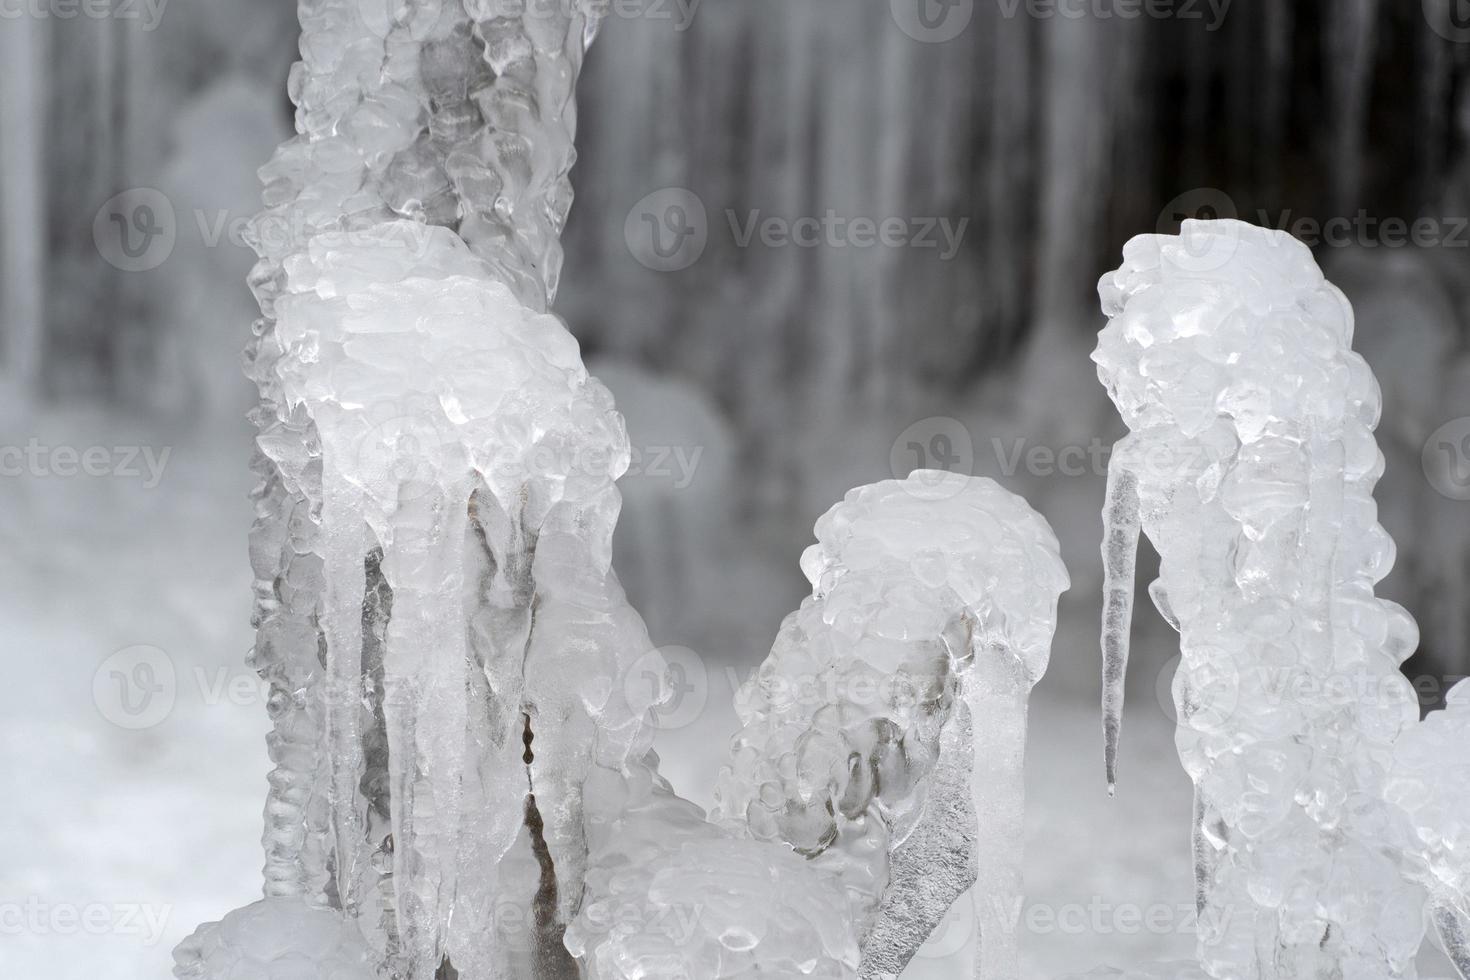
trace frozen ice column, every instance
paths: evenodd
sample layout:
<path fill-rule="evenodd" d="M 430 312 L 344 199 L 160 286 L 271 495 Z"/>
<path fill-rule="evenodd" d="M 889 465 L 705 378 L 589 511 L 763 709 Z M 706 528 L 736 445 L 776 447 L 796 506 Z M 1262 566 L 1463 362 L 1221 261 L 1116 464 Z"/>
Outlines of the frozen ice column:
<path fill-rule="evenodd" d="M 251 281 L 263 313 L 246 356 L 261 393 L 255 524 L 251 538 L 257 641 L 252 663 L 271 684 L 273 774 L 265 829 L 267 895 L 304 895 L 312 903 L 326 902 L 334 886 L 325 833 L 330 805 L 318 776 L 326 764 L 320 662 L 322 575 L 320 442 L 310 415 L 283 402 L 276 371 L 275 304 L 283 289 L 285 263 L 323 232 L 370 230 L 402 217 L 452 229 L 473 246 L 526 307 L 544 312 L 554 294 L 561 263 L 557 237 L 569 203 L 575 117 L 572 90 L 597 19 L 580 2 L 530 5 L 489 0 L 418 0 L 400 5 L 343 0 L 301 0 L 302 55 L 289 80 L 298 131 L 261 171 L 266 209 L 253 223 L 252 243 L 261 256 Z M 356 805 L 380 824 L 387 820 L 381 779 L 364 780 Z M 363 749 L 370 758 L 381 756 L 381 731 Z M 377 608 L 387 593 L 378 589 L 371 602 Z"/>
<path fill-rule="evenodd" d="M 559 976 L 571 968 L 559 934 L 579 901 L 585 853 L 581 788 L 593 765 L 620 771 L 631 751 L 640 755 L 642 705 L 628 705 L 616 678 L 650 643 L 610 570 L 611 535 L 620 500 L 614 481 L 629 462 L 626 435 L 609 393 L 583 369 L 576 344 L 558 319 L 523 307 L 455 234 L 405 220 L 367 232 L 320 235 L 287 265 L 287 290 L 277 302 L 280 388 L 286 403 L 310 414 L 321 440 L 327 743 L 334 803 L 371 784 L 388 811 L 380 839 L 371 813 L 351 804 L 332 807 L 336 892 L 348 913 L 371 921 L 386 908 L 387 961 L 406 976 L 428 980 L 448 961 L 462 977 Z M 497 911 L 527 909 L 527 963 L 516 968 L 496 942 Z M 500 861 L 523 833 L 537 862 L 519 879 Z"/>
<path fill-rule="evenodd" d="M 1460 681 L 1448 694 L 1445 707 L 1405 730 L 1394 747 L 1393 762 L 1386 789 L 1388 799 L 1409 814 L 1414 830 L 1412 850 L 1416 870 L 1432 895 L 1432 916 L 1444 947 L 1463 977 L 1470 977 L 1470 681 Z"/>
<path fill-rule="evenodd" d="M 760 840 L 786 843 L 845 882 L 864 938 L 863 977 L 897 975 L 957 899 L 979 878 L 980 977 L 1017 977 L 1015 936 L 1002 926 L 1005 910 L 1021 900 L 1023 765 L 1027 696 L 1046 668 L 1059 595 L 1069 582 L 1048 524 L 1019 498 L 989 480 L 923 471 L 906 479 L 857 488 L 816 523 L 817 539 L 801 561 L 814 593 L 783 625 L 770 655 L 738 696 L 743 729 L 734 741 L 732 762 L 720 782 L 718 818 Z"/>
<path fill-rule="evenodd" d="M 1161 557 L 1161 573 L 1149 594 L 1181 637 L 1182 661 L 1175 682 L 1179 754 L 1196 787 L 1195 849 L 1201 918 L 1200 963 L 1212 977 L 1409 977 L 1422 935 L 1423 891 L 1407 879 L 1400 818 L 1381 802 L 1389 755 L 1400 731 L 1417 720 L 1415 697 L 1397 668 L 1418 643 L 1414 622 L 1403 609 L 1372 592 L 1393 561 L 1393 543 L 1377 523 L 1372 491 L 1384 463 L 1371 434 L 1380 412 L 1379 392 L 1368 366 L 1351 349 L 1353 313 L 1341 293 L 1324 280 L 1308 249 L 1287 235 L 1229 221 L 1187 222 L 1180 237 L 1142 236 L 1126 245 L 1124 267 L 1102 279 L 1100 293 L 1109 321 L 1092 356 L 1130 432 L 1113 450 L 1105 511 L 1104 708 L 1109 783 L 1115 775 L 1138 534 L 1146 533 Z"/>
<path fill-rule="evenodd" d="M 370 244 L 394 240 L 394 222 L 459 237 L 483 261 L 468 275 L 506 284 L 518 308 L 543 313 L 554 295 L 561 265 L 557 238 L 569 204 L 575 118 L 572 91 L 597 18 L 583 3 L 526 4 L 481 0 L 414 0 L 401 4 L 332 0 L 301 0 L 302 56 L 289 80 L 298 131 L 262 170 L 266 209 L 253 223 L 251 241 L 261 257 L 251 281 L 262 310 L 248 354 L 251 376 L 259 386 L 256 522 L 251 537 L 257 640 L 252 663 L 271 684 L 271 789 L 266 808 L 266 894 L 347 909 L 382 956 L 395 955 L 403 940 L 393 875 L 394 811 L 383 657 L 395 596 L 377 545 L 360 555 L 362 652 L 356 665 L 341 657 L 327 676 L 323 439 L 308 403 L 289 399 L 282 386 L 293 356 L 316 364 L 317 350 L 289 348 L 278 334 L 278 303 L 291 291 L 287 267 L 307 256 L 319 236 Z M 419 455 L 423 419 L 404 406 L 379 425 L 360 455 L 392 464 L 408 479 L 427 463 Z M 358 278 L 392 281 L 403 272 L 398 257 L 380 251 L 378 266 Z M 564 919 L 577 889 L 563 887 L 557 899 Z M 422 364 L 404 364 L 405 378 L 422 382 Z M 577 860 L 564 857 L 556 872 L 572 878 Z M 483 610 L 465 617 L 482 625 L 492 614 Z M 529 566 L 529 557 L 497 568 Z"/>

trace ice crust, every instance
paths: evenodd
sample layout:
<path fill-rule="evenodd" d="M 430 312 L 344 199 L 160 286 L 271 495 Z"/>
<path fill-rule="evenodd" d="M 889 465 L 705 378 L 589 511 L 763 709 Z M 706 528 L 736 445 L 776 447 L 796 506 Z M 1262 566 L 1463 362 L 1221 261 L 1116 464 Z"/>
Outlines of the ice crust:
<path fill-rule="evenodd" d="M 371 952 L 354 923 L 329 910 L 314 909 L 295 897 L 269 898 L 230 913 L 220 922 L 201 927 L 175 951 L 176 976 L 183 980 L 247 977 L 257 980 L 379 980 Z"/>
<path fill-rule="evenodd" d="M 837 685 L 822 705 L 747 696 L 747 735 L 726 782 L 727 811 L 710 821 L 659 779 L 651 752 L 646 685 L 622 683 L 631 666 L 648 669 L 651 643 L 609 565 L 628 439 L 608 392 L 585 372 L 575 340 L 546 310 L 556 290 L 574 123 L 571 92 L 597 18 L 585 6 L 489 0 L 426 0 L 391 9 L 352 0 L 303 0 L 302 59 L 290 76 L 299 132 L 262 171 L 267 208 L 250 230 L 261 259 L 251 278 L 262 312 L 247 359 L 261 393 L 253 554 L 258 638 L 252 662 L 271 685 L 271 790 L 266 809 L 266 902 L 203 928 L 179 951 L 181 976 L 222 980 L 270 961 L 294 934 L 283 920 L 293 908 L 311 928 L 353 935 L 352 955 L 393 980 L 610 977 L 870 976 L 908 958 L 978 872 L 988 886 L 1017 893 L 1025 694 L 1043 669 L 1064 573 L 1046 523 L 992 483 L 932 473 L 856 491 L 819 524 L 819 545 L 803 559 L 815 595 L 787 624 L 772 660 Z M 333 976 L 339 953 L 321 943 L 289 957 L 293 976 Z M 774 783 L 749 756 L 754 745 L 800 770 Z M 733 802 L 748 791 L 787 794 L 768 807 Z M 875 700 L 843 689 L 847 683 L 888 681 Z M 630 899 L 648 920 L 626 924 Z"/>
<path fill-rule="evenodd" d="M 351 806 L 333 806 L 336 885 L 344 909 L 360 916 L 382 906 L 399 910 L 383 927 L 388 959 L 407 976 L 432 976 L 446 958 L 465 977 L 491 976 L 510 967 L 491 937 L 511 905 L 568 922 L 580 896 L 585 851 L 581 786 L 594 763 L 619 769 L 648 746 L 640 721 L 648 703 L 629 704 L 619 677 L 652 646 L 611 572 L 611 536 L 620 501 L 614 482 L 628 464 L 627 436 L 610 394 L 584 371 L 576 343 L 557 318 L 525 308 L 452 231 L 401 220 L 363 232 L 322 234 L 286 263 L 285 289 L 276 303 L 279 390 L 286 405 L 313 418 L 322 450 L 320 526 L 327 589 L 322 606 L 332 795 L 341 801 L 383 778 L 389 819 L 382 824 Z M 546 884 L 520 882 L 500 864 L 527 823 L 521 801 L 531 791 L 556 885 L 554 896 L 506 898 Z M 366 622 L 363 596 L 385 588 L 392 608 Z M 518 952 L 544 959 L 536 944 L 560 944 L 553 928 Z M 364 751 L 364 735 L 385 740 L 381 762 Z M 359 695 L 366 676 L 373 684 L 368 714 Z M 380 582 L 372 584 L 363 556 L 372 554 Z M 300 478 L 283 457 L 275 461 L 287 479 Z"/>
<path fill-rule="evenodd" d="M 525 4 L 515 0 L 427 0 L 399 6 L 344 0 L 302 0 L 302 58 L 290 75 L 298 132 L 262 170 L 266 206 L 248 236 L 261 257 L 250 282 L 263 311 L 248 353 L 249 373 L 261 389 L 252 561 L 256 575 L 256 667 L 271 684 L 271 791 L 266 810 L 266 894 L 342 911 L 360 926 L 378 967 L 404 980 L 426 980 L 451 968 L 468 978 L 564 974 L 571 968 L 559 935 L 580 899 L 585 851 L 581 786 L 589 768 L 641 757 L 643 704 L 628 704 L 618 665 L 648 651 L 647 635 L 609 568 L 611 531 L 620 502 L 613 482 L 627 465 L 627 439 L 607 391 L 586 376 L 574 340 L 546 310 L 557 288 L 575 117 L 571 94 L 598 15 L 582 3 Z"/>
<path fill-rule="evenodd" d="M 723 827 L 711 822 L 700 808 L 677 797 L 651 766 L 635 770 L 629 779 L 612 787 L 623 797 L 617 818 L 593 832 L 593 864 L 588 873 L 586 900 L 567 936 L 568 947 L 580 958 L 588 980 L 718 980 L 755 977 L 806 977 L 842 980 L 858 977 L 858 931 L 842 880 L 782 844 L 750 839 L 737 827 Z"/>
<path fill-rule="evenodd" d="M 1374 597 L 1373 587 L 1393 564 L 1393 542 L 1378 524 L 1372 490 L 1384 467 L 1372 435 L 1381 401 L 1372 373 L 1351 347 L 1354 317 L 1342 294 L 1324 280 L 1308 249 L 1286 234 L 1226 221 L 1185 223 L 1181 236 L 1142 236 L 1127 244 L 1123 268 L 1103 278 L 1099 291 L 1109 320 L 1094 356 L 1101 379 L 1130 429 L 1111 457 L 1104 552 L 1109 579 L 1104 618 L 1105 727 L 1110 781 L 1115 767 L 1137 535 L 1141 529 L 1161 555 L 1161 574 L 1149 593 L 1181 635 L 1182 661 L 1173 690 L 1179 711 L 1178 750 L 1197 791 L 1195 843 L 1201 922 L 1220 925 L 1199 935 L 1200 964 L 1211 977 L 1410 978 L 1423 933 L 1424 890 L 1413 871 L 1413 830 L 1384 796 L 1400 735 L 1417 726 L 1417 699 L 1398 668 L 1418 644 L 1414 621 L 1400 606 Z"/>
<path fill-rule="evenodd" d="M 1447 694 L 1445 709 L 1431 713 L 1421 723 L 1407 728 L 1396 743 L 1385 796 L 1409 815 L 1415 832 L 1414 869 L 1430 890 L 1433 905 L 1432 914 L 1443 947 L 1463 977 L 1470 977 L 1470 681 L 1461 681 Z"/>
<path fill-rule="evenodd" d="M 802 558 L 814 594 L 786 619 L 770 655 L 737 697 L 744 729 L 733 740 L 731 764 L 721 775 L 713 821 L 651 789 L 634 798 L 619 828 L 594 845 L 587 900 L 570 942 L 603 977 L 739 977 L 765 975 L 839 977 L 896 975 L 979 872 L 986 895 L 1019 896 L 1021 776 L 1026 693 L 1046 666 L 1058 595 L 1068 584 L 1052 530 L 1023 501 L 988 480 L 924 472 L 855 490 L 817 522 L 817 542 Z M 702 911 L 715 895 L 732 905 L 714 910 L 715 925 L 688 935 L 607 924 L 625 903 Z M 1013 938 L 997 930 L 983 933 L 994 967 L 982 976 L 1015 976 Z M 768 896 L 772 888 L 787 896 L 779 907 Z M 986 742 L 973 737 L 971 725 L 992 735 Z"/>

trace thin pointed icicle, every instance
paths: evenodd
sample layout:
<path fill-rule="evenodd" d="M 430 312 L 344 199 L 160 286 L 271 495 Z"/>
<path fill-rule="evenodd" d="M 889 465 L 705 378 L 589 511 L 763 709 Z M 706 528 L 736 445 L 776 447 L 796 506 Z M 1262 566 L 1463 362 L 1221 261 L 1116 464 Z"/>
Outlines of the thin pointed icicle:
<path fill-rule="evenodd" d="M 1109 464 L 1106 504 L 1103 511 L 1104 533 L 1102 552 L 1104 563 L 1104 604 L 1102 618 L 1103 683 L 1102 700 L 1106 774 L 1109 796 L 1116 792 L 1117 763 L 1130 641 L 1140 520 L 1137 478 L 1120 460 L 1120 454 L 1116 450 Z"/>

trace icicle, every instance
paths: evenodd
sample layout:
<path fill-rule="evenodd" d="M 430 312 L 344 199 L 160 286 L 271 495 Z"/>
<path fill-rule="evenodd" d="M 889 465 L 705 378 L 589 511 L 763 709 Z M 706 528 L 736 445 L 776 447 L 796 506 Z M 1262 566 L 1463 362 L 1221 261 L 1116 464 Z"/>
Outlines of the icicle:
<path fill-rule="evenodd" d="M 1109 461 L 1106 504 L 1103 511 L 1104 531 L 1102 550 L 1104 569 L 1104 603 L 1102 617 L 1102 702 L 1106 777 L 1110 796 L 1116 792 L 1118 755 L 1129 653 L 1140 523 L 1137 479 L 1124 462 L 1124 441 L 1120 441 Z"/>
<path fill-rule="evenodd" d="M 974 664 L 963 686 L 974 730 L 974 765 L 971 787 L 978 830 L 976 837 L 978 868 L 975 894 L 978 943 L 975 974 L 978 980 L 1009 980 L 1020 976 L 1017 924 L 1025 900 L 1021 869 L 1024 852 L 1024 765 L 1028 699 L 1035 679 L 1027 675 L 1022 659 L 1007 648 L 976 649 Z"/>

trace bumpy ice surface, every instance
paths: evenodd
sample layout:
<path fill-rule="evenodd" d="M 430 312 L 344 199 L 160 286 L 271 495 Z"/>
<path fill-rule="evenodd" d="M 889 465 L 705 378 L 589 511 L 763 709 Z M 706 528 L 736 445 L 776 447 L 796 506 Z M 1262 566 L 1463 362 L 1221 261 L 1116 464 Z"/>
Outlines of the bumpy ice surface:
<path fill-rule="evenodd" d="M 183 980 L 204 980 L 216 977 L 248 977 L 257 980 L 378 980 L 371 953 L 355 925 L 337 912 L 311 908 L 297 898 L 270 898 L 230 913 L 220 922 L 203 925 L 175 951 L 176 975 Z"/>
<path fill-rule="evenodd" d="M 662 962 L 710 978 L 752 975 L 756 963 L 784 963 L 799 976 L 896 975 L 979 871 L 989 887 L 1019 894 L 1020 769 L 1026 692 L 1045 666 L 1058 594 L 1068 583 L 1049 527 L 1022 502 L 988 480 L 922 473 L 853 491 L 817 523 L 818 543 L 802 558 L 814 595 L 785 621 L 771 654 L 738 697 L 743 728 L 719 785 L 716 825 L 707 824 L 695 808 L 663 797 L 639 798 L 595 852 L 584 913 L 572 929 L 573 947 L 607 977 L 664 976 Z M 610 911 L 630 902 L 699 910 L 712 893 L 729 897 L 713 928 L 682 936 L 665 929 L 612 928 Z M 766 896 L 777 885 L 791 896 L 778 910 Z M 984 940 L 1003 950 L 1010 937 L 991 934 Z M 995 733 L 987 742 L 972 737 L 972 725 Z M 865 937 L 860 964 L 853 938 Z M 988 850 L 977 865 L 977 841 Z"/>
<path fill-rule="evenodd" d="M 1370 369 L 1352 349 L 1353 313 L 1339 291 L 1325 282 L 1309 251 L 1289 236 L 1234 222 L 1188 222 L 1180 237 L 1143 236 L 1128 243 L 1123 268 L 1104 278 L 1099 290 L 1109 320 L 1095 353 L 1099 374 L 1130 430 L 1112 457 L 1106 510 L 1105 711 L 1110 781 L 1114 776 L 1137 536 L 1146 532 L 1161 556 L 1161 577 L 1149 591 L 1162 613 L 1180 632 L 1183 658 L 1175 686 L 1179 753 L 1197 789 L 1195 848 L 1201 912 L 1200 961 L 1210 976 L 1406 977 L 1422 937 L 1424 892 L 1410 875 L 1411 830 L 1382 797 L 1395 740 L 1417 721 L 1415 697 L 1397 668 L 1418 643 L 1414 622 L 1402 608 L 1374 596 L 1373 587 L 1393 563 L 1393 543 L 1377 523 L 1372 491 L 1384 464 L 1372 435 L 1381 408 Z"/>

